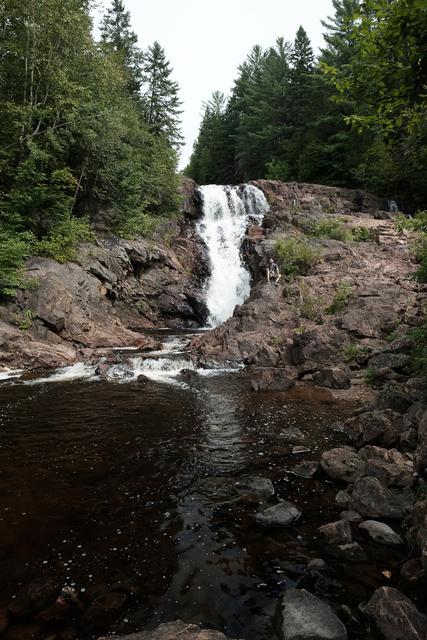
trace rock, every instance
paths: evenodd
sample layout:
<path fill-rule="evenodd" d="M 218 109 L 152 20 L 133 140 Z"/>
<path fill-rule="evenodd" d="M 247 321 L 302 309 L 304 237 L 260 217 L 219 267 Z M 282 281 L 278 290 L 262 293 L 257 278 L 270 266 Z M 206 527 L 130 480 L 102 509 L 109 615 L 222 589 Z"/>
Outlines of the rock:
<path fill-rule="evenodd" d="M 361 459 L 357 453 L 347 448 L 336 448 L 324 452 L 321 457 L 321 466 L 324 473 L 334 480 L 341 480 L 350 483 L 354 482 L 365 473 L 366 466 L 365 462 Z"/>
<path fill-rule="evenodd" d="M 2 634 L 6 629 L 8 625 L 8 622 L 7 609 L 3 608 L 0 608 L 0 634 Z"/>
<path fill-rule="evenodd" d="M 410 364 L 410 356 L 400 353 L 381 353 L 381 354 L 372 356 L 369 362 L 369 366 L 375 369 L 379 369 L 388 368 L 395 370 L 399 370 L 404 369 Z"/>
<path fill-rule="evenodd" d="M 10 602 L 8 606 L 8 610 L 14 617 L 25 617 L 39 611 L 57 598 L 62 588 L 52 579 L 38 579 L 24 586 Z"/>
<path fill-rule="evenodd" d="M 183 175 L 180 179 L 179 191 L 181 198 L 181 204 L 180 209 L 183 214 L 192 220 L 198 219 L 201 215 L 202 211 L 201 206 L 200 195 L 197 189 L 197 184 L 190 178 Z"/>
<path fill-rule="evenodd" d="M 283 501 L 278 504 L 268 508 L 263 511 L 256 513 L 254 517 L 256 521 L 263 526 L 282 527 L 286 527 L 295 523 L 301 517 L 301 511 L 293 504 L 287 501 Z"/>
<path fill-rule="evenodd" d="M 272 481 L 267 478 L 257 476 L 236 482 L 235 486 L 237 491 L 250 501 L 261 502 L 269 498 L 274 495 L 275 491 Z"/>
<path fill-rule="evenodd" d="M 267 390 L 272 391 L 282 391 L 292 388 L 295 384 L 297 378 L 296 373 L 287 368 L 267 367 L 250 367 L 251 387 L 254 391 L 263 391 Z"/>
<path fill-rule="evenodd" d="M 334 613 L 330 606 L 307 591 L 303 589 L 297 589 L 291 588 L 286 591 L 281 600 L 281 612 L 282 616 L 280 637 L 284 640 L 347 640 L 347 633 L 343 624 Z"/>
<path fill-rule="evenodd" d="M 395 449 L 386 449 L 375 446 L 366 446 L 359 450 L 359 457 L 366 462 L 366 475 L 376 477 L 386 486 L 409 487 L 414 483 L 414 462 Z"/>
<path fill-rule="evenodd" d="M 319 468 L 319 463 L 316 461 L 304 461 L 297 465 L 292 468 L 292 473 L 298 476 L 308 479 L 313 477 L 317 472 Z"/>
<path fill-rule="evenodd" d="M 327 569 L 327 565 L 325 561 L 323 559 L 319 558 L 313 558 L 307 565 L 307 569 L 312 570 L 323 570 Z"/>
<path fill-rule="evenodd" d="M 328 523 L 319 527 L 317 532 L 324 540 L 327 544 L 344 544 L 352 541 L 352 536 L 350 524 L 345 520 L 338 520 L 340 521 Z"/>
<path fill-rule="evenodd" d="M 355 483 L 351 497 L 350 504 L 350 509 L 358 512 L 362 515 L 372 518 L 403 518 L 410 510 L 413 503 L 413 496 L 402 492 L 394 493 L 380 482 L 377 478 L 371 477 L 365 477 L 360 479 Z"/>
<path fill-rule="evenodd" d="M 150 382 L 151 381 L 149 377 L 147 375 L 143 374 L 139 374 L 137 378 L 137 382 L 141 384 L 146 384 Z"/>
<path fill-rule="evenodd" d="M 357 416 L 350 418 L 344 422 L 343 431 L 349 437 L 350 441 L 358 447 L 368 444 L 377 444 L 388 448 L 397 443 L 402 429 L 403 419 L 401 415 L 389 409 L 388 410 L 367 412 Z"/>
<path fill-rule="evenodd" d="M 190 369 L 186 368 L 181 370 L 179 375 L 184 379 L 189 381 L 194 380 L 198 380 L 200 377 L 198 371 L 194 369 Z"/>
<path fill-rule="evenodd" d="M 293 446 L 291 452 L 294 454 L 299 454 L 306 453 L 310 452 L 310 449 L 307 447 L 299 445 L 295 445 L 297 446 Z"/>
<path fill-rule="evenodd" d="M 6 640 L 31 640 L 40 639 L 41 629 L 40 625 L 36 624 L 27 624 L 22 624 L 11 626 L 8 629 L 6 637 Z"/>
<path fill-rule="evenodd" d="M 351 498 L 350 494 L 346 491 L 341 490 L 337 492 L 335 499 L 335 503 L 340 507 L 346 507 L 349 505 Z"/>
<path fill-rule="evenodd" d="M 362 516 L 357 512 L 356 511 L 348 510 L 349 511 L 344 511 L 340 514 L 342 519 L 347 521 L 350 522 L 359 522 L 362 520 Z"/>
<path fill-rule="evenodd" d="M 416 452 L 416 465 L 419 472 L 421 474 L 427 475 L 427 411 L 425 411 L 419 423 L 418 432 L 418 444 Z"/>
<path fill-rule="evenodd" d="M 291 426 L 285 429 L 280 432 L 280 436 L 289 441 L 298 441 L 304 438 L 305 437 L 303 433 L 299 428 Z"/>
<path fill-rule="evenodd" d="M 325 549 L 329 555 L 344 561 L 357 563 L 360 564 L 367 562 L 367 556 L 363 548 L 359 543 L 355 542 L 352 542 L 339 545 L 332 545 L 326 548 Z"/>
<path fill-rule="evenodd" d="M 348 373 L 344 370 L 340 368 L 336 367 L 325 369 L 318 371 L 313 374 L 313 379 L 314 383 L 320 386 L 336 389 L 344 389 L 349 388 L 350 384 L 350 379 Z"/>
<path fill-rule="evenodd" d="M 393 529 L 386 524 L 373 520 L 367 520 L 362 522 L 358 525 L 360 529 L 366 532 L 371 539 L 382 544 L 394 546 L 398 546 L 403 544 L 403 540 L 398 534 L 393 531 Z"/>
<path fill-rule="evenodd" d="M 412 558 L 406 561 L 403 565 L 400 572 L 402 577 L 410 583 L 414 583 L 426 576 L 426 572 L 421 563 L 421 558 Z"/>
<path fill-rule="evenodd" d="M 227 640 L 226 636 L 218 631 L 210 630 L 204 630 L 194 624 L 187 624 L 181 621 L 175 621 L 162 624 L 152 631 L 146 631 L 124 636 L 114 636 L 115 640 L 204 640 Z M 111 636 L 99 638 L 98 640 L 111 640 Z"/>
<path fill-rule="evenodd" d="M 386 640 L 426 640 L 427 617 L 420 612 L 409 598 L 396 589 L 391 587 L 379 587 L 374 593 L 366 605 L 363 609 L 364 611 L 374 623 L 377 629 Z"/>

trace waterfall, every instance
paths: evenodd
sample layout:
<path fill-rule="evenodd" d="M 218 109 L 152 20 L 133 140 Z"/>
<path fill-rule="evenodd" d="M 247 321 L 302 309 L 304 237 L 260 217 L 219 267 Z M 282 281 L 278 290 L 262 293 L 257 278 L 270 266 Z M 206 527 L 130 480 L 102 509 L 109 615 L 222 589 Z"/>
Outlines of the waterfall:
<path fill-rule="evenodd" d="M 269 209 L 264 195 L 259 189 L 251 185 L 245 185 L 237 187 L 214 185 L 207 185 L 199 188 L 202 199 L 203 217 L 197 225 L 197 231 L 207 246 L 210 262 L 211 272 L 206 289 L 206 301 L 209 311 L 208 324 L 214 328 L 231 316 L 236 305 L 241 304 L 250 294 L 250 275 L 241 258 L 240 250 L 247 227 L 251 224 L 260 225 L 264 214 Z"/>

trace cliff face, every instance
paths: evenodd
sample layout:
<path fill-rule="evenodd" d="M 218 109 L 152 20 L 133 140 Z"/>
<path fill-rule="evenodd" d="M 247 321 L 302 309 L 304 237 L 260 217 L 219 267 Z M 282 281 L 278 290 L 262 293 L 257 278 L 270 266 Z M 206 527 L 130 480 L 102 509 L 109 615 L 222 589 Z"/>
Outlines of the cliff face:
<path fill-rule="evenodd" d="M 249 366 L 254 389 L 283 389 L 291 387 L 299 380 L 312 380 L 318 385 L 335 388 L 346 388 L 353 384 L 362 384 L 367 368 L 388 379 L 397 379 L 408 363 L 409 357 L 401 351 L 405 341 L 399 340 L 411 325 L 417 324 L 426 292 L 410 277 L 415 268 L 407 236 L 397 233 L 390 214 L 381 210 L 382 200 L 360 192 L 315 185 L 290 184 L 261 180 L 253 183 L 265 193 L 272 209 L 264 220 L 263 229 L 249 229 L 244 248 L 246 258 L 254 276 L 255 284 L 248 300 L 235 310 L 232 318 L 216 329 L 194 339 L 192 346 L 197 353 L 208 359 L 243 361 Z M 300 242 L 309 249 L 312 263 L 290 278 L 284 279 L 276 286 L 267 283 L 265 272 L 268 258 L 278 252 L 282 242 L 282 262 L 286 265 L 291 253 Z M 338 240 L 321 233 L 319 238 L 304 234 L 312 223 L 332 223 L 339 217 L 342 239 Z"/>
<path fill-rule="evenodd" d="M 36 283 L 32 291 L 20 292 L 15 302 L 0 306 L 0 365 L 7 367 L 55 367 L 73 363 L 77 360 L 90 358 L 95 349 L 106 347 L 135 346 L 150 348 L 156 341 L 140 333 L 143 329 L 165 327 L 197 327 L 205 321 L 206 313 L 202 289 L 207 273 L 207 263 L 203 245 L 196 236 L 192 224 L 185 222 L 169 222 L 154 240 L 127 241 L 112 237 L 98 238 L 97 243 L 80 247 L 76 261 L 62 265 L 50 259 L 35 257 L 27 265 L 28 276 Z"/>

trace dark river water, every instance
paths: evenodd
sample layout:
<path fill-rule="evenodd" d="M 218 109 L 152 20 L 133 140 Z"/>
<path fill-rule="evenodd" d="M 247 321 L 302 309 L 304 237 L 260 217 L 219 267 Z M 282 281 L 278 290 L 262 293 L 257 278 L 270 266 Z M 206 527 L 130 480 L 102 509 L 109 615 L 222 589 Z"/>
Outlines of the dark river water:
<path fill-rule="evenodd" d="M 370 563 L 362 566 L 326 559 L 331 570 L 325 573 L 307 572 L 306 566 L 311 558 L 324 557 L 314 534 L 317 526 L 338 518 L 339 510 L 334 504 L 336 488 L 323 477 L 306 480 L 291 473 L 294 466 L 303 460 L 319 459 L 321 451 L 340 441 L 340 434 L 333 429 L 335 421 L 350 414 L 354 406 L 295 399 L 283 393 L 254 394 L 245 381 L 227 374 L 198 379 L 184 387 L 152 381 L 145 384 L 85 381 L 33 385 L 3 384 L 0 389 L 0 608 L 19 598 L 19 592 L 34 580 L 72 587 L 79 596 L 64 619 L 54 613 L 26 612 L 10 621 L 6 638 L 95 639 L 105 631 L 128 633 L 176 619 L 199 622 L 245 640 L 275 639 L 276 607 L 283 590 L 297 584 L 334 603 L 345 603 L 352 607 L 371 594 L 374 588 L 388 582 L 381 572 L 388 568 L 393 574 L 401 556 L 378 545 L 370 551 Z M 294 502 L 304 513 L 295 526 L 284 530 L 260 529 L 252 518 L 258 507 L 238 492 L 240 480 L 258 475 L 272 479 L 276 492 L 272 502 L 280 498 Z M 289 443 L 281 432 L 289 426 L 298 426 L 306 437 L 299 443 Z M 292 454 L 294 444 L 304 444 L 310 451 Z"/>

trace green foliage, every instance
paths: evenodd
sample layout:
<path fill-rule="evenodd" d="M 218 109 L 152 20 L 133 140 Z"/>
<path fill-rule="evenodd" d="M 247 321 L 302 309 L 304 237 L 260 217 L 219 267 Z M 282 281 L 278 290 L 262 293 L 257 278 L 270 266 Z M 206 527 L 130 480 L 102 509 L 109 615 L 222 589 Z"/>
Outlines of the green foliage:
<path fill-rule="evenodd" d="M 369 228 L 362 226 L 358 227 L 351 228 L 351 236 L 353 241 L 358 242 L 371 242 L 369 241 L 378 242 L 378 230 L 374 228 Z"/>
<path fill-rule="evenodd" d="M 427 378 L 427 319 L 425 315 L 424 317 L 422 325 L 411 330 L 409 334 L 412 345 L 412 357 L 411 361 L 413 372 L 426 378 Z"/>
<path fill-rule="evenodd" d="M 87 219 L 96 224 L 102 211 L 103 231 L 142 227 L 143 233 L 160 216 L 175 215 L 178 209 L 177 147 L 179 126 L 178 87 L 170 78 L 170 67 L 159 44 L 151 46 L 144 61 L 122 0 L 113 0 L 104 18 L 101 30 L 101 44 L 93 40 L 90 3 L 85 0 L 29 0 L 3 0 L 0 4 L 0 30 L 2 41 L 0 56 L 0 218 L 2 253 L 1 290 L 10 292 L 21 286 L 20 270 L 29 250 L 26 233 L 32 232 L 32 249 L 63 261 L 73 259 L 75 245 L 90 238 Z"/>
<path fill-rule="evenodd" d="M 133 239 L 138 236 L 142 236 L 150 239 L 154 234 L 158 226 L 161 222 L 161 219 L 155 218 L 144 212 L 136 212 L 133 216 L 127 218 L 120 226 L 118 230 L 121 237 L 129 239 Z"/>
<path fill-rule="evenodd" d="M 414 254 L 420 265 L 414 275 L 415 279 L 422 283 L 427 283 L 427 211 L 418 211 L 414 218 L 410 219 L 400 216 L 396 223 L 396 227 L 399 231 L 403 231 L 404 229 L 416 232 L 418 236 L 414 246 Z"/>
<path fill-rule="evenodd" d="M 32 325 L 33 321 L 36 316 L 32 310 L 27 308 L 19 316 L 15 316 L 14 321 L 20 330 L 24 331 L 28 331 Z"/>
<path fill-rule="evenodd" d="M 35 245 L 34 250 L 37 253 L 52 258 L 57 261 L 62 263 L 76 259 L 76 249 L 79 243 L 89 242 L 94 239 L 94 235 L 91 229 L 89 220 L 87 218 L 79 219 L 71 217 L 64 219 L 53 228 L 51 232 Z"/>
<path fill-rule="evenodd" d="M 352 293 L 351 287 L 346 283 L 341 283 L 338 288 L 334 296 L 332 303 L 325 309 L 325 313 L 332 315 L 342 312 L 345 308 Z"/>
<path fill-rule="evenodd" d="M 364 380 L 367 385 L 372 386 L 376 386 L 380 381 L 380 379 L 375 368 L 371 367 L 368 367 L 365 371 Z"/>
<path fill-rule="evenodd" d="M 282 271 L 287 275 L 299 274 L 304 275 L 317 263 L 321 260 L 321 252 L 303 238 L 297 239 L 280 239 L 276 241 L 275 248 Z"/>
<path fill-rule="evenodd" d="M 340 218 L 333 218 L 331 219 L 325 219 L 315 223 L 311 224 L 308 230 L 309 234 L 321 238 L 329 238 L 337 240 L 346 241 L 350 240 L 352 236 L 346 225 L 344 220 Z"/>
<path fill-rule="evenodd" d="M 23 267 L 26 259 L 31 255 L 35 241 L 34 236 L 28 232 L 23 232 L 18 234 L 8 233 L 4 230 L 0 230 L 0 295 L 13 296 L 17 289 L 25 287 L 25 279 L 23 271 Z"/>
<path fill-rule="evenodd" d="M 342 355 L 344 362 L 349 363 L 357 361 L 358 358 L 364 355 L 368 352 L 368 349 L 359 345 L 354 343 L 348 345 L 342 349 Z"/>
<path fill-rule="evenodd" d="M 322 312 L 323 302 L 318 296 L 311 293 L 309 287 L 301 280 L 298 285 L 300 296 L 300 316 L 310 320 L 320 321 Z"/>

